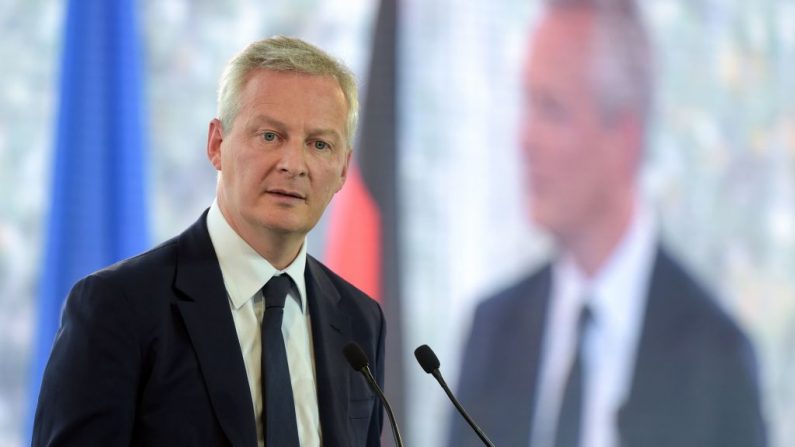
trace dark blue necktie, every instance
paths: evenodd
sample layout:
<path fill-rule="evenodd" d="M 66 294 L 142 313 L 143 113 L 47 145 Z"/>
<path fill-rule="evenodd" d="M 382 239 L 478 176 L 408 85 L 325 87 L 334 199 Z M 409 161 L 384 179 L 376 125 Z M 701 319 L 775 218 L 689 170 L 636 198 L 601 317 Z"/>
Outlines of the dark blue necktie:
<path fill-rule="evenodd" d="M 567 380 L 560 412 L 558 419 L 555 437 L 555 447 L 577 447 L 579 443 L 581 425 L 583 389 L 583 356 L 585 333 L 591 318 L 591 314 L 587 306 L 583 306 L 578 319 L 576 353 Z"/>
<path fill-rule="evenodd" d="M 292 283 L 288 275 L 273 276 L 262 289 L 265 306 L 261 329 L 262 343 L 262 355 L 261 359 L 262 373 L 263 413 L 263 428 L 266 447 L 299 447 L 299 442 L 292 389 L 284 339 L 282 333 L 282 324 L 285 300 Z"/>

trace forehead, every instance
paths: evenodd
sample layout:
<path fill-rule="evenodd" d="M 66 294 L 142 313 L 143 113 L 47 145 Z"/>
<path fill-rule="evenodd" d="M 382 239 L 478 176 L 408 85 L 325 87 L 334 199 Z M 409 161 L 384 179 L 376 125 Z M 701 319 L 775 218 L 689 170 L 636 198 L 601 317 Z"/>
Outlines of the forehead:
<path fill-rule="evenodd" d="M 546 74 L 559 79 L 571 81 L 583 79 L 588 73 L 588 61 L 591 56 L 593 47 L 594 13 L 584 8 L 559 8 L 546 11 L 529 39 L 524 70 L 526 80 L 530 81 L 534 75 Z"/>
<path fill-rule="evenodd" d="M 343 120 L 340 124 L 344 126 L 347 110 L 347 103 L 341 87 L 335 78 L 329 75 L 315 75 L 295 72 L 279 71 L 264 69 L 255 69 L 248 73 L 244 80 L 240 95 L 241 112 L 252 109 L 265 109 L 270 113 L 279 113 L 286 116 L 293 116 L 304 119 L 311 118 L 326 121 L 334 121 Z"/>

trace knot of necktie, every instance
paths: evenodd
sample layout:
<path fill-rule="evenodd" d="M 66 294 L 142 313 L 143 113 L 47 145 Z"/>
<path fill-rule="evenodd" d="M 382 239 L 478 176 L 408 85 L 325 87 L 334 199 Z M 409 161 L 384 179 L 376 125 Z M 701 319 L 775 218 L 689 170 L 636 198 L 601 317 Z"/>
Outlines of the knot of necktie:
<path fill-rule="evenodd" d="M 288 275 L 284 274 L 283 275 L 273 276 L 265 285 L 262 290 L 263 295 L 265 302 L 266 309 L 277 307 L 278 308 L 284 308 L 286 297 L 292 285 L 292 280 Z"/>

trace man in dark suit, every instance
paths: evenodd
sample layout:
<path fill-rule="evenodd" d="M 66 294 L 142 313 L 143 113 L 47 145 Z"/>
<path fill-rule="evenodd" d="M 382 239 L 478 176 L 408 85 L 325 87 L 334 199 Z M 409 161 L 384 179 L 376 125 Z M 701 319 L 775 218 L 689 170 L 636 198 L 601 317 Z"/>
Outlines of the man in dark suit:
<path fill-rule="evenodd" d="M 651 212 L 638 191 L 637 179 L 651 99 L 653 65 L 648 39 L 635 5 L 628 1 L 550 1 L 533 35 L 524 72 L 525 104 L 522 139 L 527 171 L 529 207 L 536 223 L 552 235 L 558 253 L 551 263 L 477 306 L 460 372 L 459 391 L 462 402 L 497 445 L 543 447 L 574 446 L 691 447 L 762 446 L 766 443 L 754 354 L 748 339 L 713 299 L 671 256 L 658 240 Z M 459 417 L 453 417 L 450 447 L 480 445 L 477 439 Z"/>
<path fill-rule="evenodd" d="M 209 123 L 207 156 L 218 172 L 217 197 L 210 209 L 182 234 L 152 250 L 92 274 L 76 284 L 66 302 L 61 325 L 44 376 L 35 421 L 33 445 L 259 446 L 379 446 L 383 411 L 362 377 L 347 365 L 341 350 L 350 340 L 359 344 L 370 359 L 377 381 L 383 382 L 385 324 L 379 305 L 306 253 L 306 235 L 315 225 L 334 194 L 342 187 L 347 173 L 358 108 L 355 80 L 346 68 L 320 50 L 297 39 L 278 37 L 253 43 L 230 61 L 220 81 L 218 117 Z"/>

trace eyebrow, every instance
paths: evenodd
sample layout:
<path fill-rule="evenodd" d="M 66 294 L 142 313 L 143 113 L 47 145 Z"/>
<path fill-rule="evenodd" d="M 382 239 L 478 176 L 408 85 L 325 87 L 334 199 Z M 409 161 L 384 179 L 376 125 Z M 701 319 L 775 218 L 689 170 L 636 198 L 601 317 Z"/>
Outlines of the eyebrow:
<path fill-rule="evenodd" d="M 285 129 L 289 126 L 285 123 L 277 119 L 261 114 L 259 114 L 250 119 L 247 124 L 249 128 L 256 128 L 263 124 L 272 126 L 278 129 Z M 330 128 L 315 128 L 317 129 L 312 129 L 307 133 L 311 136 L 325 136 L 336 139 L 338 141 L 343 141 L 342 135 L 334 129 Z"/>

